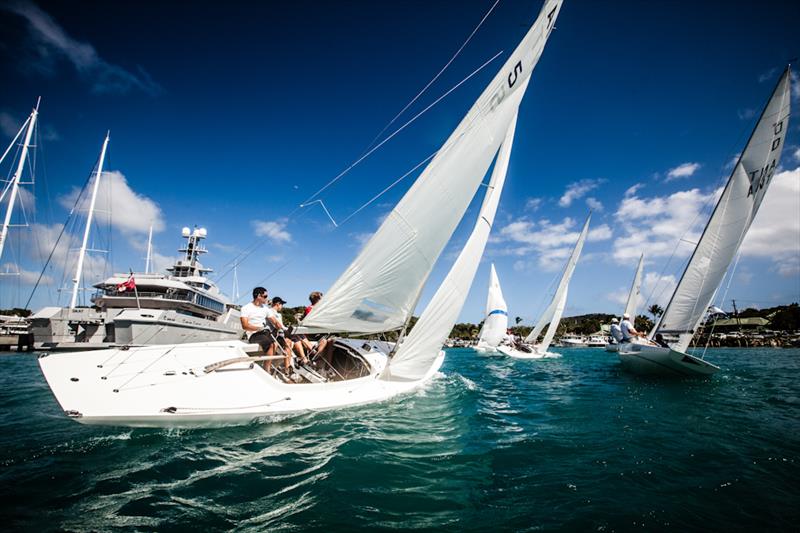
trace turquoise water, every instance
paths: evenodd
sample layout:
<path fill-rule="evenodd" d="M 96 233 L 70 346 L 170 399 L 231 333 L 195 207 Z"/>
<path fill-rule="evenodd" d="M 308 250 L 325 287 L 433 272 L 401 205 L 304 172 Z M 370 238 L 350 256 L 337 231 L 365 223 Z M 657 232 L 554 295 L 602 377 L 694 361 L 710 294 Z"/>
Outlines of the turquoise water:
<path fill-rule="evenodd" d="M 210 430 L 176 431 L 85 427 L 63 416 L 42 377 L 34 355 L 0 356 L 0 517 L 5 529 L 48 530 L 347 530 L 352 528 L 454 530 L 723 530 L 796 529 L 800 521 L 800 389 L 797 383 L 800 349 L 711 349 L 706 357 L 723 369 L 709 380 L 661 381 L 622 374 L 616 356 L 597 349 L 561 349 L 561 359 L 528 361 L 479 356 L 469 349 L 450 349 L 440 375 L 419 393 L 374 406 L 298 416 L 269 424 Z"/>

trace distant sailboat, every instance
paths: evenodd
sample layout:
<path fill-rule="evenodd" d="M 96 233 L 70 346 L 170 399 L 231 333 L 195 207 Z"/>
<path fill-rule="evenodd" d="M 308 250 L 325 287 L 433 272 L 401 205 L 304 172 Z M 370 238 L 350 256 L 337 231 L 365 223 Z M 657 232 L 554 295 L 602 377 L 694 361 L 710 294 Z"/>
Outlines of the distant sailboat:
<path fill-rule="evenodd" d="M 298 383 L 282 380 L 253 364 L 258 358 L 247 357 L 252 347 L 242 342 L 216 342 L 85 352 L 80 357 L 55 355 L 39 359 L 41 368 L 63 410 L 82 423 L 133 426 L 209 426 L 248 422 L 275 414 L 303 412 L 377 402 L 417 388 L 435 375 L 444 360 L 443 344 L 461 310 L 481 258 L 497 208 L 508 165 L 519 105 L 560 10 L 562 0 L 546 0 L 536 22 L 469 112 L 367 244 L 301 324 L 304 332 L 365 334 L 401 329 L 406 325 L 432 268 L 471 202 L 494 159 L 494 167 L 473 232 L 438 290 L 409 334 L 400 343 L 333 338 L 332 374 Z"/>
<path fill-rule="evenodd" d="M 504 299 L 497 274 L 493 263 L 490 270 L 490 280 L 487 299 L 486 310 L 486 314 L 478 343 L 475 349 L 479 352 L 496 352 L 497 348 L 506 336 L 508 325 L 507 305 Z"/>
<path fill-rule="evenodd" d="M 720 368 L 701 358 L 685 353 L 712 300 L 737 252 L 757 212 L 778 165 L 787 130 L 790 111 L 790 69 L 786 67 L 723 191 L 666 309 L 651 335 L 660 335 L 669 347 L 629 344 L 620 345 L 619 356 L 624 369 L 641 374 L 660 374 L 680 376 L 703 376 L 715 373 Z"/>
<path fill-rule="evenodd" d="M 499 346 L 498 351 L 514 358 L 529 359 L 537 359 L 547 357 L 557 357 L 561 355 L 548 352 L 551 343 L 556 332 L 567 301 L 568 286 L 582 250 L 588 231 L 591 215 L 589 215 L 586 220 L 572 253 L 566 265 L 557 289 L 549 306 L 541 316 L 537 324 L 524 341 L 513 346 Z M 549 324 L 541 343 L 535 344 L 544 327 Z"/>
<path fill-rule="evenodd" d="M 631 317 L 632 320 L 635 319 L 641 287 L 641 279 L 643 268 L 643 253 L 640 258 L 626 304 L 624 313 Z M 605 344 L 605 350 L 609 352 L 617 352 L 619 347 L 618 343 L 616 341 Z"/>

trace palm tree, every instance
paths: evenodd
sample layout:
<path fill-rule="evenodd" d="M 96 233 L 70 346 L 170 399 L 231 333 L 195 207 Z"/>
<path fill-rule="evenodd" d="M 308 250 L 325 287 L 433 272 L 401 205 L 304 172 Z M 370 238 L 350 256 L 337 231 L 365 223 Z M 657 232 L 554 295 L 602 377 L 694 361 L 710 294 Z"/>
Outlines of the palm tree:
<path fill-rule="evenodd" d="M 648 312 L 653 315 L 654 319 L 654 323 L 657 322 L 657 318 L 663 314 L 664 310 L 657 304 L 653 304 L 648 308 Z"/>

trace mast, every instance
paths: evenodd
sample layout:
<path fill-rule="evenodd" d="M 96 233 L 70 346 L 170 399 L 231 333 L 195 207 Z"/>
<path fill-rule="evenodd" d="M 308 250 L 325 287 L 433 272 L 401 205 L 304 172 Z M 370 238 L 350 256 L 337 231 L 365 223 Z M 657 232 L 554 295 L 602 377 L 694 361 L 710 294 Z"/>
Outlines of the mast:
<path fill-rule="evenodd" d="M 146 260 L 145 273 L 149 273 L 151 264 L 152 254 L 152 237 L 153 227 L 151 223 L 149 229 Z"/>
<path fill-rule="evenodd" d="M 102 174 L 104 161 L 109 140 L 110 132 L 107 132 L 102 148 L 98 164 L 90 202 L 82 244 L 79 254 L 75 276 L 73 279 L 73 287 L 70 306 L 70 310 L 75 309 L 83 267 L 91 225 L 99 186 L 100 178 Z"/>
<path fill-rule="evenodd" d="M 12 180 L 11 193 L 2 228 L 0 231 L 0 259 L 1 259 L 6 240 L 16 198 L 18 194 L 19 184 L 24 167 L 26 161 L 32 135 L 38 115 L 38 110 L 40 101 L 40 97 L 35 108 L 31 114 L 28 122 L 28 126 L 20 157 L 16 171 Z"/>

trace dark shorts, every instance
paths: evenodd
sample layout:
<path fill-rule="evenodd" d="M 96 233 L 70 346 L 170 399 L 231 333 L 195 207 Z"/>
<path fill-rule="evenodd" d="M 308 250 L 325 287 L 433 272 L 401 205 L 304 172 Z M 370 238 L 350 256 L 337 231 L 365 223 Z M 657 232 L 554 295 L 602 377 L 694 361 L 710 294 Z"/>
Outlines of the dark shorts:
<path fill-rule="evenodd" d="M 249 343 L 254 343 L 259 345 L 263 351 L 267 351 L 269 347 L 274 343 L 273 338 L 268 332 L 258 331 L 249 337 Z"/>

